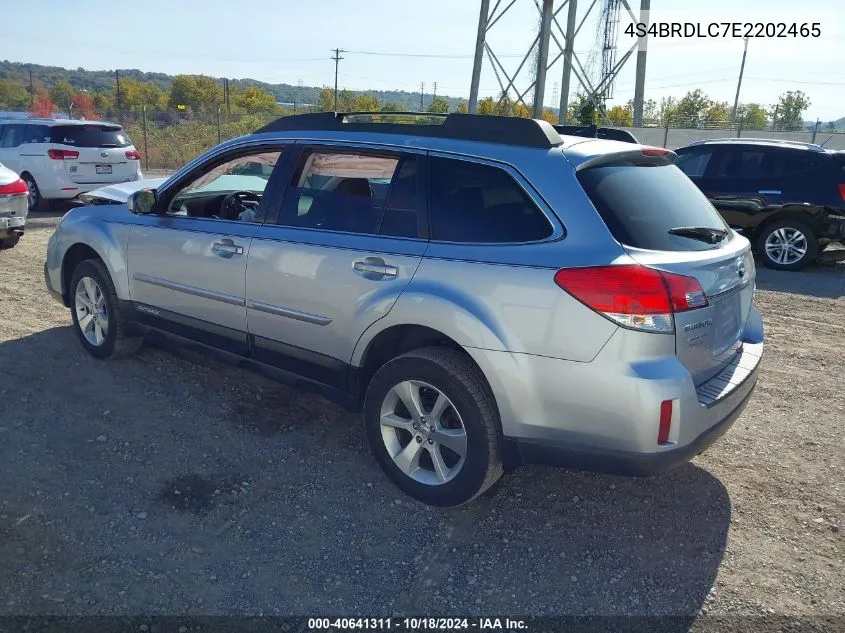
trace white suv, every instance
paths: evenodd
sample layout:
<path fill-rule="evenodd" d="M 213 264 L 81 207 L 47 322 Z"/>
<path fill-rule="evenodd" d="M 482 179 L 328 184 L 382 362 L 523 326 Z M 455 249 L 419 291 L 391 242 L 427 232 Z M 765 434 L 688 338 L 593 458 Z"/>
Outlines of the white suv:
<path fill-rule="evenodd" d="M 141 180 L 140 155 L 123 129 L 118 125 L 104 122 L 50 119 L 28 119 L 24 120 L 0 120 L 0 162 L 19 174 L 28 187 L 30 212 L 41 208 L 47 199 L 73 199 L 80 194 L 110 184 Z"/>

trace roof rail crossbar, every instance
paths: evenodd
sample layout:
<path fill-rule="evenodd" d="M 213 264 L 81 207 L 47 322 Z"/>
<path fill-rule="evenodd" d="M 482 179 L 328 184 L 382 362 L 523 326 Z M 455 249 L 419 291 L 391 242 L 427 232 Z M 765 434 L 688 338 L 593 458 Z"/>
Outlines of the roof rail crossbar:
<path fill-rule="evenodd" d="M 785 139 L 757 138 L 758 137 L 728 137 L 724 138 L 704 139 L 692 142 L 688 145 L 702 145 L 710 143 L 726 143 L 735 142 L 739 143 L 748 142 L 752 143 L 756 142 L 771 143 L 804 147 L 818 151 L 823 151 L 826 149 L 818 144 L 808 142 Z"/>
<path fill-rule="evenodd" d="M 255 131 L 256 134 L 278 132 L 301 131 L 337 131 L 391 134 L 444 138 L 548 149 L 563 144 L 560 135 L 548 122 L 532 119 L 486 115 L 473 115 L 456 113 L 442 114 L 411 112 L 323 112 L 318 113 L 284 116 Z M 423 123 L 388 122 L 391 118 L 412 116 L 423 119 Z M 434 124 L 431 119 L 439 119 Z"/>

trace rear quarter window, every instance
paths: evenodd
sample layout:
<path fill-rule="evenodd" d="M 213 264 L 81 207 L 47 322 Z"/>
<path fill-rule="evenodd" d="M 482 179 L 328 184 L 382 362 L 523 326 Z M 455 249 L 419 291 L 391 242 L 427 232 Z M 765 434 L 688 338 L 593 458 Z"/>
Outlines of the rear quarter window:
<path fill-rule="evenodd" d="M 693 251 L 717 248 L 725 243 L 711 244 L 687 237 L 669 234 L 669 229 L 681 227 L 703 227 L 729 231 L 728 226 L 704 195 L 676 165 L 653 166 L 621 164 L 588 168 L 578 173 L 578 180 L 615 239 L 625 245 L 641 249 L 671 251 Z M 731 239 L 731 232 L 725 240 Z"/>
<path fill-rule="evenodd" d="M 128 136 L 122 128 L 118 126 L 94 125 L 59 125 L 53 127 L 51 131 L 51 143 L 80 147 L 126 147 L 132 144 Z"/>
<path fill-rule="evenodd" d="M 518 183 L 505 171 L 500 168 L 471 161 L 433 157 L 429 165 L 430 192 L 431 240 L 471 243 L 514 243 L 538 241 L 549 237 L 554 231 L 548 219 Z"/>

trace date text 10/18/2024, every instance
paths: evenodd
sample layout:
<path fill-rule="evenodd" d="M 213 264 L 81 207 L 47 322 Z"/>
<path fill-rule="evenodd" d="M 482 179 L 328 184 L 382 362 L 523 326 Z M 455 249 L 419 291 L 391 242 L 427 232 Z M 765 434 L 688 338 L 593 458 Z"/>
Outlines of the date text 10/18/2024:
<path fill-rule="evenodd" d="M 527 630 L 527 625 L 523 620 L 497 617 L 467 618 L 401 617 L 393 618 L 308 618 L 308 631 L 376 630 L 415 631 L 455 631 L 466 630 L 489 631 L 516 631 Z"/>

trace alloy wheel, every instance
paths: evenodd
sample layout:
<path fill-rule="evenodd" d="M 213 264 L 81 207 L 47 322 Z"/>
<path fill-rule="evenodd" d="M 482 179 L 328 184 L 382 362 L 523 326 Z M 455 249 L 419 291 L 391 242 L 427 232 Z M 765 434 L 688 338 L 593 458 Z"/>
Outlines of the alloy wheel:
<path fill-rule="evenodd" d="M 799 261 L 806 255 L 808 247 L 807 237 L 799 230 L 791 227 L 780 227 L 769 234 L 766 239 L 765 244 L 765 251 L 770 260 L 778 264 L 787 265 L 792 265 Z"/>
<path fill-rule="evenodd" d="M 460 414 L 450 399 L 436 387 L 422 381 L 406 380 L 394 385 L 384 397 L 380 411 L 381 436 L 387 451 L 396 466 L 406 475 L 417 482 L 433 486 L 445 484 L 456 477 L 464 465 L 467 452 L 467 434 Z"/>
<path fill-rule="evenodd" d="M 87 276 L 80 279 L 76 288 L 74 305 L 76 313 L 78 326 L 86 340 L 93 346 L 98 347 L 102 345 L 108 332 L 108 315 L 104 293 L 95 280 Z"/>

